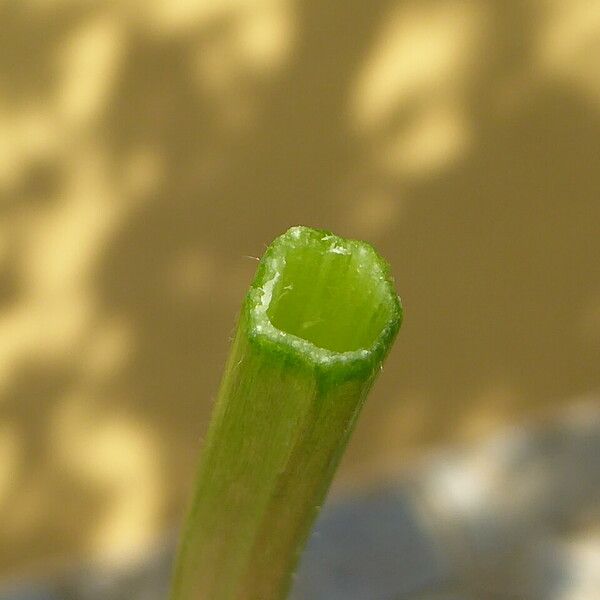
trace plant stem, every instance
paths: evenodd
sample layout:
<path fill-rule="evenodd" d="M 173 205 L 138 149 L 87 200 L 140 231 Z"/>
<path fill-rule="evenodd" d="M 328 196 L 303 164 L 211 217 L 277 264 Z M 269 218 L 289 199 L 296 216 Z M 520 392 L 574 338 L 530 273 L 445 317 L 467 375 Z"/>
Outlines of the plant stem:
<path fill-rule="evenodd" d="M 275 240 L 266 251 L 245 300 L 199 466 L 192 505 L 182 537 L 173 580 L 171 600 L 280 600 L 286 596 L 293 570 L 365 398 L 400 327 L 402 310 L 386 264 L 367 243 L 342 239 L 327 232 L 296 226 Z"/>

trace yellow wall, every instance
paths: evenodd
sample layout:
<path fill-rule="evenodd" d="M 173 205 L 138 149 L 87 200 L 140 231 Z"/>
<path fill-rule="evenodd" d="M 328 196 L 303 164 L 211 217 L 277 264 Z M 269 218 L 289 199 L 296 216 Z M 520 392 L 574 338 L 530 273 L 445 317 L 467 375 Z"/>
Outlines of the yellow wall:
<path fill-rule="evenodd" d="M 584 0 L 130 0 L 93 2 L 69 0 L 3 0 L 0 9 L 0 574 L 14 573 L 49 561 L 106 555 L 136 547 L 176 522 L 181 514 L 239 303 L 266 243 L 292 224 L 312 225 L 372 241 L 391 262 L 405 306 L 406 322 L 382 379 L 364 413 L 339 475 L 338 487 L 377 479 L 434 443 L 479 438 L 506 421 L 558 407 L 599 386 L 600 305 L 600 4 Z"/>

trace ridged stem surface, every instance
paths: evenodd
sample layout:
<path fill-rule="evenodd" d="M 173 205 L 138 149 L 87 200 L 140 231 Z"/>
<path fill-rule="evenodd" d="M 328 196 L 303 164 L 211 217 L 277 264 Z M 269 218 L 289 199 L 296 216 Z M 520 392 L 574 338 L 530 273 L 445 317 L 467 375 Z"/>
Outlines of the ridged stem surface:
<path fill-rule="evenodd" d="M 326 493 L 365 398 L 399 329 L 403 313 L 386 264 L 368 244 L 342 239 L 327 232 L 296 226 L 275 240 L 263 257 L 245 300 L 201 458 L 191 509 L 187 517 L 174 573 L 171 600 L 280 600 L 285 598 L 295 564 Z"/>

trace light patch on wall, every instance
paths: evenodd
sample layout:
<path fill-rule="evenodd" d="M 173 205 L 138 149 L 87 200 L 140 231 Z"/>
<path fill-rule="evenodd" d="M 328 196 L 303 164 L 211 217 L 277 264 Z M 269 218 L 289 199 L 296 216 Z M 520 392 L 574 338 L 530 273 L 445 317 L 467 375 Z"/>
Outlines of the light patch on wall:
<path fill-rule="evenodd" d="M 236 132 L 251 124 L 259 103 L 256 93 L 256 84 L 267 78 L 274 76 L 286 63 L 293 48 L 295 36 L 295 21 L 291 3 L 283 0 L 273 0 L 269 2 L 250 2 L 243 9 L 228 16 L 218 34 L 199 41 L 191 56 L 192 75 L 200 95 L 209 97 L 213 101 L 222 125 Z"/>
<path fill-rule="evenodd" d="M 402 132 L 382 142 L 382 147 L 377 149 L 375 159 L 379 158 L 379 165 L 386 171 L 415 178 L 428 175 L 450 165 L 468 150 L 471 138 L 470 125 L 465 113 L 460 107 L 448 102 L 431 101 L 410 121 Z"/>
<path fill-rule="evenodd" d="M 39 361 L 43 364 L 54 365 L 65 359 L 69 363 L 78 358 L 73 351 L 90 318 L 90 305 L 83 299 L 76 296 L 55 301 L 50 299 L 46 302 L 36 301 L 22 302 L 13 310 L 7 312 L 0 320 L 0 389 L 9 383 L 12 375 L 21 363 L 31 361 Z"/>
<path fill-rule="evenodd" d="M 294 33 L 292 10 L 289 2 L 279 1 L 270 5 L 262 6 L 241 20 L 238 43 L 240 54 L 245 64 L 255 72 L 268 74 L 281 67 L 291 50 Z"/>
<path fill-rule="evenodd" d="M 411 178 L 424 177 L 451 165 L 468 151 L 472 136 L 466 101 L 469 83 L 481 66 L 483 41 L 488 28 L 489 16 L 482 3 L 457 0 L 448 2 L 405 2 L 391 14 L 357 80 L 349 111 L 352 125 L 359 134 L 368 139 L 371 147 L 374 165 L 388 174 Z"/>
<path fill-rule="evenodd" d="M 124 51 L 124 32 L 116 15 L 108 14 L 90 20 L 78 28 L 64 43 L 60 49 L 58 59 L 62 74 L 62 80 L 59 85 L 58 112 L 68 123 L 76 125 L 88 124 L 99 117 L 107 102 Z"/>
<path fill-rule="evenodd" d="M 279 31 L 273 30 L 273 24 L 282 25 L 278 21 L 281 14 L 289 14 L 293 3 L 289 0 L 150 0 L 128 0 L 128 11 L 132 18 L 148 31 L 156 35 L 167 36 L 181 35 L 198 28 L 225 20 L 244 21 L 249 25 L 246 40 L 255 50 L 268 60 L 272 60 L 273 51 L 287 40 L 280 38 Z M 262 23 L 255 20 L 257 16 L 261 18 Z"/>
<path fill-rule="evenodd" d="M 89 457 L 89 470 L 93 470 L 103 478 L 103 484 L 110 493 L 110 505 L 104 516 L 99 520 L 95 533 L 90 536 L 90 551 L 97 556 L 112 556 L 130 553 L 134 549 L 144 547 L 156 533 L 162 507 L 162 479 L 159 473 L 159 452 L 150 435 L 150 431 L 131 421 L 116 418 L 111 422 L 104 423 L 94 435 L 94 452 Z M 100 469 L 101 464 L 111 468 Z"/>
<path fill-rule="evenodd" d="M 51 428 L 54 455 L 66 470 L 90 488 L 95 488 L 109 501 L 104 513 L 98 517 L 96 531 L 90 535 L 88 549 L 94 556 L 109 557 L 126 553 L 147 543 L 156 530 L 161 508 L 161 487 L 163 483 L 160 476 L 159 449 L 150 429 L 124 414 L 98 415 L 94 400 L 78 390 L 58 406 L 52 419 Z"/>
<path fill-rule="evenodd" d="M 600 3 L 593 0 L 572 0 L 565 2 L 558 0 L 546 0 L 544 4 L 546 9 L 546 15 L 537 37 L 536 50 L 537 64 L 547 76 L 565 81 L 591 100 L 591 106 L 600 110 L 600 73 L 598 56 L 600 56 Z"/>
<path fill-rule="evenodd" d="M 428 94 L 439 94 L 454 89 L 462 83 L 476 64 L 480 43 L 486 26 L 487 16 L 482 3 L 456 0 L 443 2 L 404 2 L 392 13 L 358 79 L 351 107 L 351 119 L 360 130 L 369 130 L 379 126 L 394 113 L 403 108 L 408 101 L 417 98 L 421 99 Z"/>
<path fill-rule="evenodd" d="M 44 208 L 36 207 L 26 215 L 19 228 L 20 257 L 19 274 L 22 297 L 19 303 L 0 315 L 0 382 L 6 383 L 10 374 L 22 360 L 37 359 L 53 363 L 64 359 L 70 365 L 79 357 L 72 351 L 82 340 L 95 315 L 96 308 L 93 299 L 93 275 L 95 263 L 114 231 L 126 214 L 127 206 L 113 201 L 118 196 L 109 178 L 102 152 L 96 147 L 82 147 L 70 157 L 69 169 L 60 198 Z"/>
<path fill-rule="evenodd" d="M 109 200 L 115 195 L 108 187 L 99 156 L 89 154 L 80 158 L 80 162 L 72 172 L 73 176 L 67 184 L 64 196 L 48 211 L 41 211 L 32 216 L 25 259 L 25 275 L 31 293 L 49 296 L 63 295 L 69 290 L 82 285 L 92 263 L 119 216 L 118 207 Z"/>
<path fill-rule="evenodd" d="M 131 15 L 137 20 L 142 22 L 152 32 L 159 35 L 180 35 L 199 25 L 208 23 L 212 20 L 239 10 L 248 4 L 248 0 L 129 0 L 127 4 Z"/>

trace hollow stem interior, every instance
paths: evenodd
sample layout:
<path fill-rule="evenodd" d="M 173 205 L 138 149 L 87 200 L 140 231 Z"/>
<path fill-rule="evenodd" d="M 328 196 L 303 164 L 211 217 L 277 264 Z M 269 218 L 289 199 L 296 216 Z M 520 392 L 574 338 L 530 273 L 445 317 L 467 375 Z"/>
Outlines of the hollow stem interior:
<path fill-rule="evenodd" d="M 280 263 L 278 277 L 273 289 L 267 315 L 273 326 L 281 331 L 304 339 L 318 347 L 337 352 L 345 352 L 368 348 L 372 345 L 391 318 L 394 308 L 390 300 L 389 288 L 373 253 L 367 247 L 334 236 L 324 235 L 307 244 L 305 240 L 295 245 L 293 235 L 285 254 L 285 260 Z"/>

